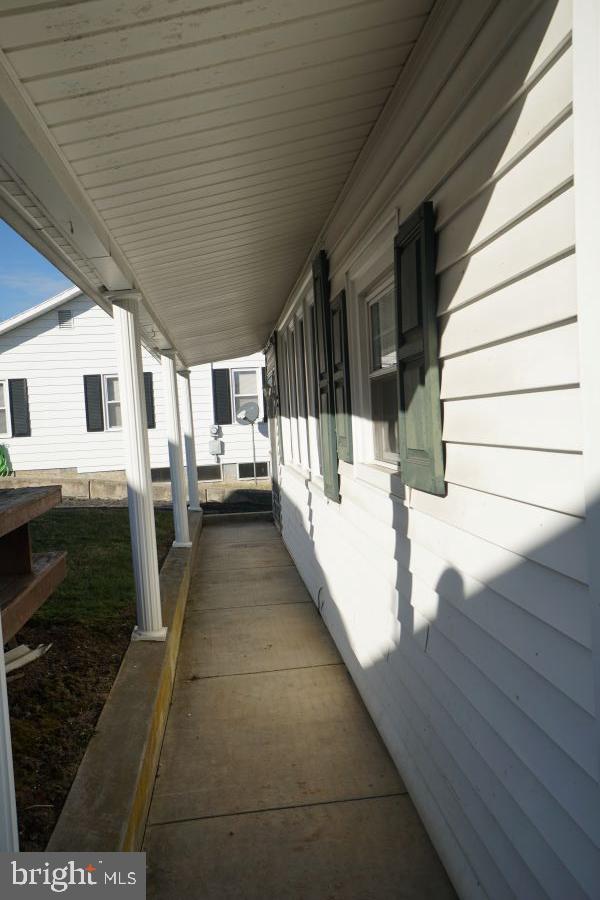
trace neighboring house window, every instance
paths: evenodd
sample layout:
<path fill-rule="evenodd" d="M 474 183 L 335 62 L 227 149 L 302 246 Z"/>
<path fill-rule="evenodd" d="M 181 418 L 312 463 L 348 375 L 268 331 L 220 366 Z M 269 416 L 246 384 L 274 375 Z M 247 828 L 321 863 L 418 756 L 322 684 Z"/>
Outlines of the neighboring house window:
<path fill-rule="evenodd" d="M 105 416 L 106 428 L 109 430 L 122 428 L 121 406 L 118 377 L 115 375 L 104 375 L 104 395 L 106 415 Z"/>
<path fill-rule="evenodd" d="M 122 426 L 121 402 L 118 376 L 113 374 L 102 375 L 98 374 L 83 375 L 86 419 L 87 432 L 96 432 L 108 430 L 119 430 Z M 156 427 L 155 419 L 153 375 L 150 371 L 143 373 L 147 426 L 150 430 Z"/>
<path fill-rule="evenodd" d="M 251 402 L 259 403 L 257 379 L 255 369 L 232 369 L 233 400 L 233 411 L 234 421 L 237 421 L 238 414 L 246 403 Z"/>
<path fill-rule="evenodd" d="M 380 461 L 397 464 L 399 460 L 398 431 L 398 392 L 396 358 L 396 330 L 393 289 L 391 285 L 385 292 L 367 301 L 370 351 L 369 375 L 371 403 L 371 416 L 373 424 L 375 458 Z"/>
<path fill-rule="evenodd" d="M 31 435 L 27 380 L 19 377 L 19 379 L 0 379 L 0 437 L 22 437 Z"/>
<path fill-rule="evenodd" d="M 220 368 L 212 368 L 213 414 L 215 424 L 222 425 L 239 424 L 237 416 L 244 404 L 250 401 L 255 402 L 259 408 L 259 420 L 263 412 L 261 407 L 262 399 L 262 388 L 259 381 L 259 371 L 255 368 L 242 368 L 238 369 Z"/>
<path fill-rule="evenodd" d="M 0 437 L 6 437 L 10 435 L 10 419 L 8 401 L 8 385 L 6 381 L 0 381 Z"/>
<path fill-rule="evenodd" d="M 240 480 L 254 478 L 254 463 L 238 463 L 238 476 Z M 269 469 L 268 462 L 256 462 L 256 478 L 267 478 L 269 474 Z"/>
<path fill-rule="evenodd" d="M 58 324 L 59 328 L 64 329 L 68 329 L 73 328 L 74 324 L 74 319 L 73 315 L 72 310 L 68 309 L 62 309 L 58 311 Z"/>

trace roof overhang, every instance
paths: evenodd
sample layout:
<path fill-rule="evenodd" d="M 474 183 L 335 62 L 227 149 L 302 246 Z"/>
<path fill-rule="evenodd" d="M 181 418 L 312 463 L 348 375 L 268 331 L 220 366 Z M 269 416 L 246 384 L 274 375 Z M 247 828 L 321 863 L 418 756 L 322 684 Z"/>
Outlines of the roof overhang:
<path fill-rule="evenodd" d="M 167 11 L 161 0 L 132 5 L 103 0 L 32 2 L 23 10 L 16 7 L 0 13 L 0 214 L 86 293 L 110 311 L 105 292 L 134 288 L 143 295 L 142 324 L 147 344 L 160 350 L 174 346 L 184 366 L 256 351 L 265 340 L 341 192 L 430 14 L 434 0 L 306 0 L 300 6 L 292 0 L 173 0 Z"/>

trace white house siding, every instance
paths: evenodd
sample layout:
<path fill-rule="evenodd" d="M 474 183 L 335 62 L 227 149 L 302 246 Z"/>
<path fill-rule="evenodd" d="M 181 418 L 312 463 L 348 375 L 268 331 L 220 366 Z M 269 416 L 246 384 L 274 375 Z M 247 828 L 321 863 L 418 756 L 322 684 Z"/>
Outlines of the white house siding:
<path fill-rule="evenodd" d="M 353 406 L 354 464 L 340 464 L 342 503 L 327 501 L 320 480 L 287 463 L 280 467 L 283 537 L 332 634 L 463 898 L 594 898 L 600 889 L 600 816 L 589 597 L 583 523 L 584 515 L 574 256 L 570 2 L 503 3 L 460 4 L 429 45 L 403 95 L 395 98 L 357 175 L 329 223 L 322 242 L 330 257 L 332 294 L 347 287 Z M 368 397 L 362 374 L 364 326 L 359 314 L 364 290 L 392 268 L 395 226 L 426 198 L 434 201 L 438 232 L 438 299 L 447 495 L 443 498 L 404 488 L 399 477 L 372 463 Z M 309 272 L 286 308 L 287 317 L 310 288 Z"/>
<path fill-rule="evenodd" d="M 66 302 L 61 308 L 70 309 L 74 316 L 74 327 L 59 329 L 57 309 L 51 310 L 5 333 L 0 335 L 0 378 L 27 378 L 32 436 L 0 438 L 0 443 L 8 447 L 13 468 L 18 471 L 53 468 L 73 468 L 80 472 L 120 470 L 124 468 L 123 436 L 121 431 L 87 432 L 83 380 L 85 374 L 113 374 L 117 372 L 115 340 L 113 320 L 90 299 L 80 296 Z M 198 465 L 209 465 L 215 462 L 208 449 L 209 429 L 213 421 L 211 365 L 191 368 L 191 382 Z M 148 431 L 152 467 L 168 467 L 168 447 L 166 433 L 166 421 L 160 362 L 144 349 L 142 353 L 144 371 L 153 372 L 156 427 Z M 250 428 L 240 425 L 222 426 L 225 453 L 218 459 L 222 464 L 252 461 Z M 225 364 L 260 369 L 264 360 L 261 353 Z M 257 430 L 257 459 L 263 461 L 269 458 L 269 440 Z M 180 402 L 182 417 L 186 407 Z"/>

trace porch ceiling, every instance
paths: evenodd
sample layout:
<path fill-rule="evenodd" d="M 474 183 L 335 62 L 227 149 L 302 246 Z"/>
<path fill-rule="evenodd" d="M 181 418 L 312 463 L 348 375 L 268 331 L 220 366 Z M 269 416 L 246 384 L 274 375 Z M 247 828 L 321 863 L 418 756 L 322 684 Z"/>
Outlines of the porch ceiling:
<path fill-rule="evenodd" d="M 21 137 L 11 142 L 0 139 L 0 161 L 5 168 L 4 197 L 19 220 L 18 184 L 63 237 L 61 249 L 77 272 L 91 266 L 97 282 L 114 289 L 134 284 L 145 294 L 148 321 L 159 325 L 158 345 L 172 343 L 188 365 L 254 351 L 262 345 L 310 249 L 318 235 L 428 16 L 434 0 L 145 0 L 100 0 L 17 3 L 0 13 L 0 99 Z M 40 186 L 33 174 L 35 157 L 46 160 L 50 173 Z M 50 243 L 49 229 L 37 228 Z M 24 142 L 34 155 L 21 152 Z"/>

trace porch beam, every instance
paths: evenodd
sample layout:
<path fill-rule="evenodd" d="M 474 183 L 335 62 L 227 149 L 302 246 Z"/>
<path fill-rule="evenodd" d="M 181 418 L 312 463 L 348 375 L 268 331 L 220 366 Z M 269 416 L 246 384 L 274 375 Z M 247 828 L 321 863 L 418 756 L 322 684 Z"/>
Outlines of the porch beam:
<path fill-rule="evenodd" d="M 184 422 L 183 429 L 189 504 L 190 510 L 200 511 L 200 505 L 198 487 L 198 478 L 194 428 L 190 373 L 189 369 L 179 370 L 183 386 L 184 394 Z"/>
<path fill-rule="evenodd" d="M 134 291 L 117 291 L 107 295 L 113 304 L 116 338 L 119 385 L 125 449 L 125 456 L 134 579 L 136 592 L 137 621 L 131 640 L 144 640 L 165 641 L 167 631 L 162 622 L 157 550 L 142 363 L 139 318 L 140 293 Z"/>
<path fill-rule="evenodd" d="M 172 350 L 162 350 L 162 369 L 164 376 L 164 388 L 166 397 L 168 446 L 175 536 L 174 547 L 191 547 L 188 522 L 184 475 L 180 419 L 178 389 L 176 365 L 176 353 Z"/>

